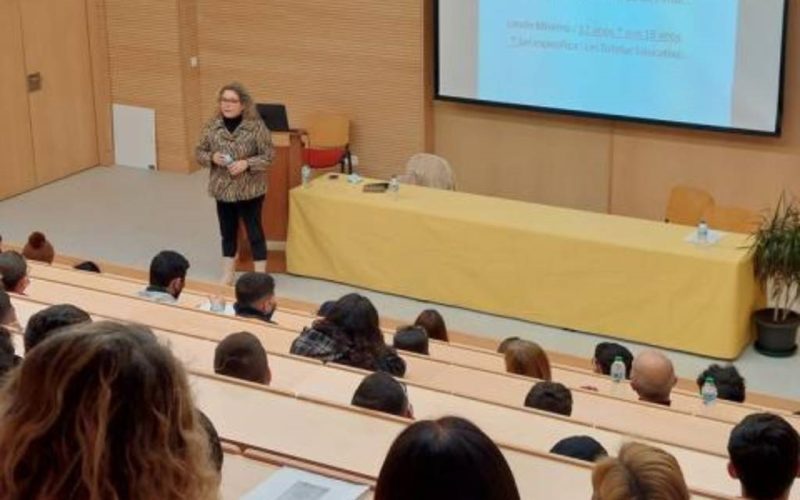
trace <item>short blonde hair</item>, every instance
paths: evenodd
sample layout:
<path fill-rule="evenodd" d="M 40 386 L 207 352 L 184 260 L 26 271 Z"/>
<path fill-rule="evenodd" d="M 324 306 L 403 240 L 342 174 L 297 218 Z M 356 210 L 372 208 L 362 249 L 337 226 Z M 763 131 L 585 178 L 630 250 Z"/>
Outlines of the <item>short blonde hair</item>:
<path fill-rule="evenodd" d="M 608 458 L 596 464 L 592 474 L 593 500 L 688 500 L 690 496 L 680 466 L 672 455 L 660 449 L 639 443 L 626 443 L 621 449 L 616 458 Z"/>
<path fill-rule="evenodd" d="M 549 360 L 544 350 L 537 343 L 524 340 L 517 340 L 510 343 L 505 352 L 505 360 L 507 372 L 531 377 L 547 381 L 551 381 L 551 370 Z"/>

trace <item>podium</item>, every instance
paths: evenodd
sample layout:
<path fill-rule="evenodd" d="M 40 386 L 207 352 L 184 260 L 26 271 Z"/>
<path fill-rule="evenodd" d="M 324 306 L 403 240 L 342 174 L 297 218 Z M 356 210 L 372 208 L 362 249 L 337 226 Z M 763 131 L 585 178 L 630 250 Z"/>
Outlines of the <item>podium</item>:
<path fill-rule="evenodd" d="M 302 150 L 301 132 L 297 131 L 288 132 L 272 132 L 272 138 L 275 154 L 273 162 L 265 174 L 265 182 L 269 183 L 262 213 L 262 222 L 268 249 L 268 272 L 285 272 L 285 248 L 288 230 L 289 200 L 289 190 L 301 184 Z M 238 239 L 238 249 L 236 271 L 250 271 L 254 270 L 249 242 L 243 225 L 240 221 Z"/>

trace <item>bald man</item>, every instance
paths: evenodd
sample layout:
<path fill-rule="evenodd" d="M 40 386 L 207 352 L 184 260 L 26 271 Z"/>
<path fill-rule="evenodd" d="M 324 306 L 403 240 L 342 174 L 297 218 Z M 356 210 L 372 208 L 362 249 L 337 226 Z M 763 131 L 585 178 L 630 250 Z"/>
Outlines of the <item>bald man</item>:
<path fill-rule="evenodd" d="M 641 353 L 634 359 L 631 372 L 631 386 L 637 392 L 640 400 L 667 406 L 671 404 L 670 396 L 672 388 L 676 385 L 677 381 L 672 363 L 663 353 L 653 350 L 649 350 Z"/>

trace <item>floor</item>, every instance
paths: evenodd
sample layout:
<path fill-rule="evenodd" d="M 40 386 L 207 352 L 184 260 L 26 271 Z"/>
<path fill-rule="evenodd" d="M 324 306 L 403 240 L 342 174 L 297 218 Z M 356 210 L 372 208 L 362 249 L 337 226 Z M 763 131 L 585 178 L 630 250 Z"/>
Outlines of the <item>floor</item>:
<path fill-rule="evenodd" d="M 98 167 L 19 196 L 0 202 L 0 233 L 7 242 L 23 243 L 31 230 L 40 230 L 46 233 L 58 252 L 146 268 L 152 255 L 167 248 L 182 252 L 191 263 L 190 275 L 197 279 L 213 280 L 217 278 L 219 263 L 219 240 L 213 201 L 205 194 L 206 172 L 200 171 L 188 176 L 123 167 Z M 534 340 L 547 349 L 589 358 L 596 343 L 605 338 L 452 307 L 436 305 L 452 329 L 494 338 L 518 336 Z M 426 302 L 358 289 L 346 285 L 282 274 L 275 276 L 280 295 L 301 300 L 321 302 L 352 291 L 360 291 L 369 297 L 383 315 L 401 320 L 413 321 L 419 311 L 429 306 Z M 783 359 L 765 358 L 749 347 L 735 364 L 746 379 L 748 388 L 759 392 L 800 400 L 800 356 Z M 713 360 L 680 352 L 670 352 L 680 377 L 693 378 Z M 645 347 L 626 343 L 634 353 Z"/>

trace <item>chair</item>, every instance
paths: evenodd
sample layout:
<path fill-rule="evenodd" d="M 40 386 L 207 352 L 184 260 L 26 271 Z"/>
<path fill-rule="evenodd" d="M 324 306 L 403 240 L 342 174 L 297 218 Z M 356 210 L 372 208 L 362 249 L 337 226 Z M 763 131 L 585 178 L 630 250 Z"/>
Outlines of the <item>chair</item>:
<path fill-rule="evenodd" d="M 760 218 L 757 213 L 744 208 L 736 207 L 728 207 L 713 205 L 705 210 L 703 217 L 711 229 L 717 229 L 737 233 L 750 234 L 758 228 L 760 223 Z"/>
<path fill-rule="evenodd" d="M 453 171 L 448 161 L 441 157 L 432 154 L 422 153 L 414 155 L 407 161 L 405 173 L 399 177 L 400 182 L 438 189 L 449 190 L 455 190 L 455 180 Z"/>
<path fill-rule="evenodd" d="M 312 118 L 310 126 L 302 132 L 303 140 L 303 163 L 313 169 L 322 169 L 340 166 L 341 173 L 352 173 L 352 167 L 351 154 L 349 148 L 349 119 L 343 115 L 322 113 L 317 113 Z"/>
<path fill-rule="evenodd" d="M 672 189 L 666 210 L 665 221 L 671 223 L 680 224 L 690 226 L 696 226 L 703 217 L 704 212 L 709 208 L 713 206 L 715 202 L 713 196 L 704 190 L 687 186 L 677 186 Z"/>

